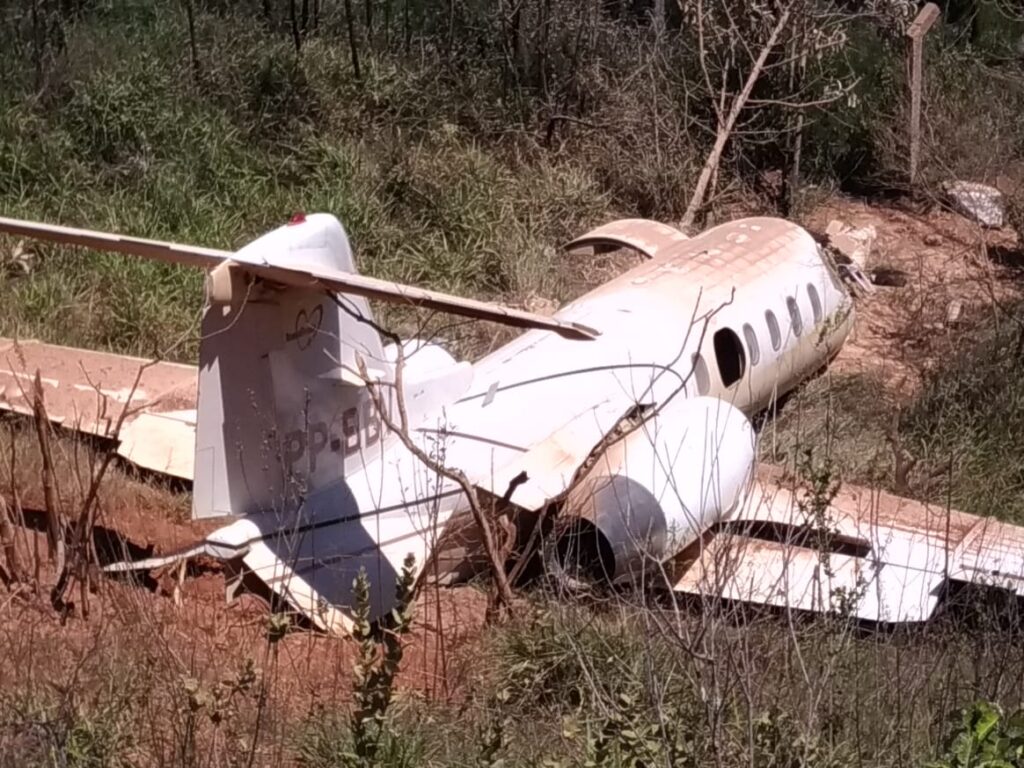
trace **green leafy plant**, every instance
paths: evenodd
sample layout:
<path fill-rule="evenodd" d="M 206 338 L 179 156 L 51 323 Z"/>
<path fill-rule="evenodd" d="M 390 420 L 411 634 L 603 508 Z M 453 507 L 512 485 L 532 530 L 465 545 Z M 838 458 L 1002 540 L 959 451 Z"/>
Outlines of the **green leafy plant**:
<path fill-rule="evenodd" d="M 415 729 L 396 729 L 391 722 L 396 680 L 404 654 L 404 637 L 411 631 L 415 591 L 415 559 L 411 553 L 405 559 L 396 587 L 396 603 L 383 626 L 375 626 L 371 621 L 370 580 L 362 568 L 353 582 L 353 619 L 352 636 L 359 646 L 353 673 L 352 689 L 353 707 L 346 720 L 331 710 L 319 710 L 309 718 L 296 743 L 299 764 L 308 768 L 367 768 L 383 766 L 414 766 L 422 763 L 421 742 Z"/>
<path fill-rule="evenodd" d="M 1018 768 L 1024 765 L 1024 710 L 1017 710 L 1008 717 L 997 703 L 979 701 L 962 710 L 960 723 L 952 733 L 947 742 L 944 756 L 938 760 L 927 764 L 927 768 Z"/>
<path fill-rule="evenodd" d="M 359 652 L 354 671 L 353 694 L 355 705 L 351 718 L 352 746 L 351 764 L 358 766 L 374 766 L 382 741 L 389 736 L 386 715 L 393 700 L 395 680 L 399 671 L 404 652 L 403 637 L 410 631 L 412 623 L 415 576 L 415 559 L 411 554 L 406 557 L 396 589 L 396 602 L 390 617 L 390 627 L 382 628 L 382 642 L 378 643 L 370 619 L 369 580 L 362 569 L 353 584 L 355 603 L 353 637 L 359 644 Z"/>

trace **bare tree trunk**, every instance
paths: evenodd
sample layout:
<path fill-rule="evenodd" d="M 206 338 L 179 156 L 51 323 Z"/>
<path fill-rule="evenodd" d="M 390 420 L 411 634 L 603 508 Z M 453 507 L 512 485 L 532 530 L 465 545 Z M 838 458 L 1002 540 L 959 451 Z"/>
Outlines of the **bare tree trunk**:
<path fill-rule="evenodd" d="M 455 0 L 449 0 L 448 5 L 448 27 L 446 39 L 446 58 L 450 58 L 453 47 L 454 41 L 455 11 Z"/>
<path fill-rule="evenodd" d="M 295 51 L 297 55 L 300 53 L 302 41 L 298 23 L 298 15 L 296 5 L 296 0 L 289 0 L 289 12 L 291 29 Z"/>
<path fill-rule="evenodd" d="M 10 475 L 10 495 L 12 508 L 8 511 L 13 514 L 13 523 L 20 529 L 23 551 L 30 551 L 29 541 L 26 534 L 26 526 L 24 514 L 18 489 L 18 451 L 13 425 L 8 432 L 9 438 L 10 453 L 8 463 Z M 38 539 L 33 535 L 31 548 L 35 557 L 34 569 L 35 575 L 35 591 L 38 596 L 40 566 L 38 554 Z"/>
<path fill-rule="evenodd" d="M 539 27 L 538 58 L 539 77 L 541 88 L 546 100 L 550 99 L 547 74 L 549 63 L 548 55 L 551 5 L 550 0 L 538 0 Z"/>
<path fill-rule="evenodd" d="M 15 583 L 24 581 L 25 574 L 18 554 L 14 523 L 11 513 L 3 496 L 0 496 L 0 549 L 3 553 L 10 580 Z"/>
<path fill-rule="evenodd" d="M 738 118 L 745 106 L 763 70 L 764 66 L 780 35 L 788 23 L 791 13 L 791 7 L 787 6 L 780 14 L 745 81 L 743 88 L 733 101 L 725 122 L 719 126 L 715 142 L 699 176 L 697 184 L 680 224 L 680 228 L 685 231 L 692 227 L 697 214 L 703 204 L 709 184 L 718 167 L 723 152 Z"/>
<path fill-rule="evenodd" d="M 65 16 L 59 1 L 55 0 L 51 3 L 51 7 L 45 15 L 45 21 L 47 24 L 47 45 L 52 47 L 55 51 L 56 55 L 60 55 L 64 53 L 66 49 L 66 35 L 64 27 Z"/>
<path fill-rule="evenodd" d="M 794 208 L 797 195 L 800 187 L 802 146 L 804 122 L 804 113 L 799 108 L 795 113 L 789 139 L 789 149 L 786 172 L 782 181 L 782 207 L 784 215 L 789 216 Z M 794 36 L 791 56 L 789 80 L 789 93 L 798 93 L 803 86 L 806 63 L 806 53 L 797 56 L 797 50 L 804 44 L 802 31 Z"/>
<path fill-rule="evenodd" d="M 269 28 L 273 26 L 273 17 L 272 8 L 270 0 L 262 0 L 262 6 L 264 21 Z"/>
<path fill-rule="evenodd" d="M 407 55 L 410 52 L 411 46 L 411 40 L 412 34 L 410 12 L 410 0 L 404 0 L 403 5 L 403 21 L 404 31 L 403 40 L 404 50 Z"/>
<path fill-rule="evenodd" d="M 511 81 L 518 95 L 526 68 L 527 55 L 522 26 L 522 0 L 511 0 L 512 5 L 507 34 L 509 55 L 511 59 Z"/>
<path fill-rule="evenodd" d="M 35 88 L 37 91 L 41 90 L 43 82 L 43 50 L 44 42 L 42 28 L 42 24 L 39 11 L 39 0 L 31 0 L 31 16 L 33 47 L 33 60 L 35 72 Z"/>
<path fill-rule="evenodd" d="M 804 124 L 804 113 L 800 111 L 796 114 L 793 134 L 789 173 L 786 182 L 785 214 L 789 216 L 795 207 L 801 184 L 801 173 L 802 151 Z"/>
<path fill-rule="evenodd" d="M 361 80 L 361 73 L 359 61 L 358 44 L 355 31 L 354 18 L 351 0 L 344 0 L 344 6 L 346 17 L 347 32 L 354 75 L 357 80 Z"/>
<path fill-rule="evenodd" d="M 366 33 L 366 38 L 369 46 L 372 48 L 373 44 L 373 36 L 374 32 L 373 25 L 374 18 L 373 9 L 373 0 L 364 0 L 364 6 Z"/>
<path fill-rule="evenodd" d="M 665 0 L 654 0 L 652 21 L 654 29 L 658 32 L 665 30 L 666 14 Z"/>

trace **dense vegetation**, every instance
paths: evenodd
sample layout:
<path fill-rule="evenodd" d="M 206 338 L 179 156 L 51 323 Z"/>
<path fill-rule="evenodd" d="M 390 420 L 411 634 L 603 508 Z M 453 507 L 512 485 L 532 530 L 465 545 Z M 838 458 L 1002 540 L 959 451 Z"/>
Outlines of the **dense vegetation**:
<path fill-rule="evenodd" d="M 848 481 L 885 488 L 894 492 L 981 515 L 993 516 L 1020 524 L 1024 519 L 1024 430 L 1024 389 L 1021 385 L 1021 306 L 1017 304 L 987 314 L 943 340 L 941 362 L 924 375 L 921 387 L 910 399 L 902 396 L 873 372 L 824 377 L 810 382 L 784 404 L 762 430 L 762 456 L 766 461 L 796 466 L 810 445 Z"/>
<path fill-rule="evenodd" d="M 775 211 L 797 216 L 834 191 L 877 194 L 906 193 L 904 30 L 916 7 L 911 1 L 645 2 L 641 0 L 238 0 L 5 0 L 0 9 L 0 213 L 216 246 L 237 246 L 298 210 L 332 211 L 348 227 L 364 272 L 522 304 L 563 299 L 604 278 L 596 265 L 566 265 L 556 246 L 591 224 L 620 215 L 682 220 L 728 110 L 785 8 L 794 19 L 773 42 L 765 71 L 737 121 L 694 223 L 713 221 L 734 211 Z M 185 677 L 143 622 L 84 656 L 67 690 L 41 686 L 28 672 L 22 687 L 0 690 L 0 765 L 308 765 L 907 766 L 940 759 L 942 765 L 1022 765 L 1020 718 L 971 701 L 997 699 L 1011 712 L 1021 693 L 1020 628 L 1001 611 L 994 622 L 982 605 L 968 623 L 889 633 L 864 633 L 838 615 L 802 627 L 774 619 L 709 613 L 677 625 L 629 596 L 574 609 L 547 595 L 467 649 L 455 649 L 464 683 L 448 701 L 401 694 L 386 713 L 367 709 L 376 743 L 345 705 L 309 706 L 297 718 L 277 690 L 289 673 L 275 667 L 277 633 L 268 633 L 267 657 L 214 684 Z M 970 329 L 947 363 L 929 374 L 915 403 L 883 402 L 879 383 L 862 378 L 819 379 L 784 406 L 769 449 L 790 460 L 809 442 L 822 446 L 839 474 L 976 511 L 1024 520 L 1024 406 L 1016 308 Z M 0 248 L 0 335 L 23 334 L 63 343 L 190 359 L 195 355 L 201 275 L 113 256 L 2 242 Z M 1021 23 L 1002 2 L 943 2 L 945 21 L 928 37 L 927 117 L 919 197 L 947 178 L 1024 182 L 1024 73 L 1020 60 Z M 893 470 L 893 451 L 905 449 L 919 460 L 906 475 Z M 363 637 L 362 679 L 374 679 L 374 642 Z M 355 691 L 378 703 L 390 690 Z"/>
<path fill-rule="evenodd" d="M 736 50 L 738 33 L 763 44 L 768 6 L 730 31 L 726 3 L 706 18 L 703 61 L 693 31 L 691 2 L 667 7 L 665 30 L 652 23 L 645 3 L 492 3 L 403 1 L 250 3 L 53 2 L 4 4 L 0 58 L 0 207 L 5 213 L 224 247 L 237 246 L 298 210 L 327 210 L 339 216 L 353 237 L 364 272 L 509 300 L 562 299 L 579 288 L 578 277 L 560 267 L 557 246 L 589 224 L 620 214 L 679 220 L 723 118 L 713 107 L 751 68 Z M 699 216 L 702 220 L 728 208 L 799 210 L 801 201 L 837 186 L 862 189 L 899 185 L 906 174 L 901 31 L 914 9 L 894 0 L 854 11 L 839 3 L 794 4 L 794 27 L 787 27 L 735 128 Z M 31 282 L 13 265 L 0 280 L 1 330 L 126 351 L 168 351 L 187 359 L 194 354 L 200 276 L 116 257 L 40 248 Z M 930 109 L 922 174 L 933 182 L 959 172 L 977 179 L 1013 172 L 1021 131 L 1016 115 L 1023 100 L 1004 48 L 1015 39 L 1010 26 L 975 34 L 966 18 L 929 38 Z"/>

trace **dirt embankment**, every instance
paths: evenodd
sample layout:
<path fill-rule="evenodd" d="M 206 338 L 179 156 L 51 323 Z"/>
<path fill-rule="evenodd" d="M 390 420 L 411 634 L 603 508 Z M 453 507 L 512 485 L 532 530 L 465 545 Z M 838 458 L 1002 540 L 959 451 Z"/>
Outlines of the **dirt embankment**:
<path fill-rule="evenodd" d="M 879 374 L 896 395 L 908 396 L 919 386 L 922 376 L 955 348 L 961 328 L 1021 296 L 1024 259 L 1016 251 L 1016 236 L 1011 229 L 985 230 L 960 215 L 937 208 L 925 212 L 836 198 L 816 209 L 804 223 L 817 232 L 823 232 L 834 218 L 856 227 L 874 226 L 878 236 L 867 266 L 867 272 L 876 274 L 880 283 L 873 294 L 858 300 L 856 326 L 833 366 L 835 372 L 873 372 Z"/>

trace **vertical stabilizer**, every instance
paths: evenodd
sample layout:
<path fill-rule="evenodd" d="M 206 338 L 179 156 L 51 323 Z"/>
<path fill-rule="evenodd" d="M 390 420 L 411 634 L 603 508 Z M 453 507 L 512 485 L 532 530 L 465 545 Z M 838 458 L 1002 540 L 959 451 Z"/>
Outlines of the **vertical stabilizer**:
<path fill-rule="evenodd" d="M 211 272 L 202 324 L 193 505 L 193 518 L 294 511 L 298 500 L 321 485 L 344 476 L 345 458 L 379 439 L 379 421 L 375 421 L 365 388 L 359 385 L 357 359 L 362 357 L 372 374 L 384 376 L 391 368 L 385 361 L 379 336 L 370 324 L 357 320 L 353 315 L 373 319 L 366 300 L 358 297 L 328 295 L 322 290 L 249 281 L 229 262 Z M 235 254 L 237 263 L 355 272 L 346 232 L 334 216 L 319 214 L 296 219 L 254 241 Z"/>

